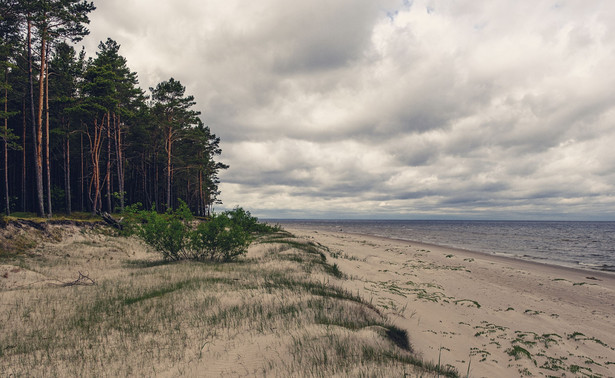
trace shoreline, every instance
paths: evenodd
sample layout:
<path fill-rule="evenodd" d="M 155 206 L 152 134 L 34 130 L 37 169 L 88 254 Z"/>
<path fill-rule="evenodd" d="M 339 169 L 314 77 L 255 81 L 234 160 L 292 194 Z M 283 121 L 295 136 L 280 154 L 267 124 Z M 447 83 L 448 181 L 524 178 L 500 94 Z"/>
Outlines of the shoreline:
<path fill-rule="evenodd" d="M 354 235 L 395 240 L 403 242 L 408 242 L 432 247 L 445 248 L 462 252 L 473 253 L 510 259 L 517 261 L 523 261 L 536 264 L 568 269 L 582 271 L 596 275 L 615 278 L 615 270 L 610 270 L 594 268 L 590 265 L 584 265 L 578 262 L 575 264 L 571 262 L 554 260 L 546 258 L 535 257 L 530 255 L 524 255 L 502 252 L 485 251 L 457 246 L 422 241 L 413 239 L 381 235 L 363 232 L 347 231 L 340 228 L 337 230 L 322 226 L 297 224 L 292 219 L 286 222 L 282 220 L 277 220 L 277 224 L 293 229 L 308 230 L 314 230 L 326 232 L 337 232 L 350 234 Z M 543 221 L 548 223 L 549 221 Z M 575 221 L 570 222 L 575 223 Z"/>
<path fill-rule="evenodd" d="M 286 230 L 301 238 L 314 241 L 330 248 L 331 260 L 350 278 L 339 283 L 372 301 L 401 327 L 408 330 L 412 345 L 427 359 L 451 365 L 464 375 L 469 368 L 471 377 L 515 377 L 528 374 L 558 376 L 574 373 L 599 374 L 610 377 L 615 366 L 615 307 L 615 276 L 605 272 L 571 268 L 505 256 L 392 238 L 340 231 L 300 228 L 284 225 Z"/>
<path fill-rule="evenodd" d="M 568 270 L 572 272 L 583 273 L 587 274 L 592 273 L 592 275 L 600 276 L 609 279 L 615 279 L 615 271 L 611 271 L 571 266 L 557 264 L 545 259 L 545 262 L 537 259 L 525 258 L 504 253 L 486 252 L 479 251 L 463 248 L 414 240 L 383 236 L 356 232 L 338 231 L 340 233 L 348 234 L 363 237 L 369 237 L 384 240 L 390 240 L 399 242 L 410 243 L 427 247 L 448 249 L 452 251 L 469 254 L 474 254 L 478 256 L 487 256 L 506 261 L 517 262 L 521 263 L 534 264 L 541 267 L 547 268 Z"/>

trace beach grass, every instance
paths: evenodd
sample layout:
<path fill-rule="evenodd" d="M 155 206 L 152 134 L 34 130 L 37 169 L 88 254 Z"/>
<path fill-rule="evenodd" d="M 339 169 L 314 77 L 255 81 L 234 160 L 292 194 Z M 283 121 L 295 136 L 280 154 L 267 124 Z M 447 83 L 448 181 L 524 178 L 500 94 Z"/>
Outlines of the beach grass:
<path fill-rule="evenodd" d="M 327 261 L 327 247 L 297 239 L 283 231 L 259 240 L 256 248 L 264 252 L 225 264 L 193 261 L 163 262 L 157 254 L 134 254 L 136 240 L 90 231 L 59 246 L 54 239 L 36 247 L 28 246 L 18 255 L 0 256 L 0 264 L 21 270 L 6 276 L 29 273 L 37 279 L 0 290 L 0 376 L 78 376 L 234 374 L 289 376 L 384 376 L 424 375 L 457 376 L 456 370 L 420 359 L 413 351 L 406 330 L 396 326 L 374 306 L 358 295 L 343 288 L 344 275 L 338 265 Z M 78 268 L 87 272 L 75 280 Z"/>

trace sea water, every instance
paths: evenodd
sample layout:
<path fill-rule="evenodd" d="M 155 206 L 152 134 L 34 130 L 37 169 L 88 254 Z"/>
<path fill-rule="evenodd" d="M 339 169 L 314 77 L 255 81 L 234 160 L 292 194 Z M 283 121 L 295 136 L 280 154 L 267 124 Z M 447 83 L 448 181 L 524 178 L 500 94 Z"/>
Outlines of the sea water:
<path fill-rule="evenodd" d="M 615 222 L 540 221 L 503 221 L 417 220 L 268 220 L 267 223 L 278 223 L 284 226 L 296 228 L 356 233 L 439 245 L 492 254 L 499 254 L 517 258 L 540 261 L 544 263 L 563 266 L 598 270 L 615 273 Z"/>

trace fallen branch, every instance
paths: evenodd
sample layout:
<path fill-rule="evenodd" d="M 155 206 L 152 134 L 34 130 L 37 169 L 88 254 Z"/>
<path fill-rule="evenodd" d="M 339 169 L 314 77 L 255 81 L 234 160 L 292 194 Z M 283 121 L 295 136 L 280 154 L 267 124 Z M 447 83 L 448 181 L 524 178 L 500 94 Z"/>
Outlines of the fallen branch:
<path fill-rule="evenodd" d="M 88 276 L 81 273 L 82 272 L 77 272 L 79 273 L 79 277 L 74 281 L 64 283 L 59 286 L 65 287 L 72 286 L 80 285 L 87 286 L 97 285 L 96 284 L 96 282 Z"/>
<path fill-rule="evenodd" d="M 106 212 L 105 212 L 100 213 L 100 214 L 104 221 L 110 225 L 120 230 L 124 229 L 121 223 L 121 221 L 124 219 L 122 218 L 121 217 L 119 221 L 113 218 L 110 214 Z"/>

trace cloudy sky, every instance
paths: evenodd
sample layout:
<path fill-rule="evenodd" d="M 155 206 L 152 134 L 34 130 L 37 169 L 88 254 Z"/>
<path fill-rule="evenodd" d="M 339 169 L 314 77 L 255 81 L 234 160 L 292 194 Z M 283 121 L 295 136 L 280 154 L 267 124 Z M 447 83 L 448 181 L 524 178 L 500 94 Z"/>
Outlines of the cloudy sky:
<path fill-rule="evenodd" d="M 93 0 L 98 9 L 91 15 L 90 34 L 84 42 L 89 53 L 95 53 L 98 42 L 109 37 L 118 41 L 131 69 L 138 73 L 141 86 L 146 89 L 172 77 L 181 81 L 195 98 L 204 121 L 222 140 L 222 159 L 232 167 L 221 175 L 223 209 L 241 205 L 259 217 L 324 218 L 602 219 L 615 221 L 615 2 L 611 0 L 418 0 L 414 1 L 382 0 Z"/>

